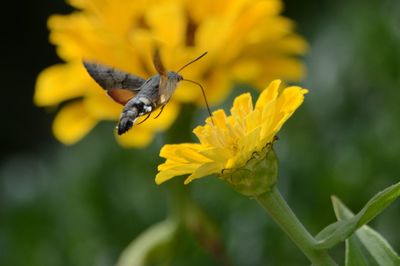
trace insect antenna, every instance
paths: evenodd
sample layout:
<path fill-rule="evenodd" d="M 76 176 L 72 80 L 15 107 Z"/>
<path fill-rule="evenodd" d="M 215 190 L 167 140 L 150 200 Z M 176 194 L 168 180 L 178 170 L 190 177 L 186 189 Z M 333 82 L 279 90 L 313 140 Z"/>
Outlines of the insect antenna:
<path fill-rule="evenodd" d="M 178 73 L 191 64 L 197 61 L 206 55 L 208 52 L 206 52 L 204 53 L 198 57 L 189 62 L 180 68 L 177 72 Z"/>
<path fill-rule="evenodd" d="M 202 94 L 206 104 L 207 110 L 209 114 L 213 124 L 214 124 L 213 116 L 209 107 L 209 106 L 206 96 L 203 86 L 199 83 L 195 81 L 187 79 L 183 79 L 183 81 L 186 81 L 194 84 L 199 86 L 202 92 Z M 205 55 L 204 53 L 202 56 Z M 200 56 L 198 59 L 201 58 Z"/>

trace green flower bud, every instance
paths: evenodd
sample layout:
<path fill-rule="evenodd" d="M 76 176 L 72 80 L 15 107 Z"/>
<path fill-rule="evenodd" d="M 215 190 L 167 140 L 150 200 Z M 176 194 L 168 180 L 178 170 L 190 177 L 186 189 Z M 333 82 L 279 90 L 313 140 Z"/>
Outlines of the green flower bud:
<path fill-rule="evenodd" d="M 234 189 L 245 196 L 256 197 L 269 191 L 274 187 L 277 182 L 278 166 L 278 159 L 270 143 L 261 152 L 254 152 L 252 157 L 248 161 L 244 167 L 226 170 L 222 172 L 224 173 L 219 177 L 229 183 Z"/>

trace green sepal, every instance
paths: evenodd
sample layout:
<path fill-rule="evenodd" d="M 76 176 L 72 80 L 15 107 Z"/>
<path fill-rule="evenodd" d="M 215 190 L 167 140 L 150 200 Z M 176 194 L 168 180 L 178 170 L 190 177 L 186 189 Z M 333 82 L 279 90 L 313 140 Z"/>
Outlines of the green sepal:
<path fill-rule="evenodd" d="M 278 168 L 278 159 L 272 147 L 272 144 L 268 144 L 261 152 L 254 152 L 252 158 L 250 158 L 244 167 L 231 170 L 227 170 L 219 177 L 229 183 L 234 189 L 245 196 L 256 197 L 270 191 L 277 182 Z"/>

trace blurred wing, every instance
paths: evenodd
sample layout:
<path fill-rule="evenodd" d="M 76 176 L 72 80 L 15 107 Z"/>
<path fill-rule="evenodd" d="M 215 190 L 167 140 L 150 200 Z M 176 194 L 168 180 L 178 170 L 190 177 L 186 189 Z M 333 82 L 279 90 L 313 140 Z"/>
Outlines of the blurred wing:
<path fill-rule="evenodd" d="M 168 84 L 168 79 L 167 72 L 162 62 L 159 49 L 155 48 L 154 54 L 153 61 L 154 66 L 160 76 L 159 91 L 160 98 L 160 102 L 164 104 L 167 102 L 170 97 L 170 95 L 168 95 L 168 88 L 167 90 Z"/>
<path fill-rule="evenodd" d="M 129 91 L 131 90 L 121 89 L 111 89 L 113 90 L 108 90 L 107 93 L 114 101 L 121 104 L 121 105 L 125 105 L 129 100 L 136 96 L 137 92 Z"/>
<path fill-rule="evenodd" d="M 157 48 L 155 48 L 153 60 L 153 63 L 155 68 L 160 75 L 161 76 L 167 76 L 167 73 L 165 68 L 162 62 L 159 49 Z"/>
<path fill-rule="evenodd" d="M 168 82 L 168 78 L 165 76 L 161 76 L 160 78 L 160 82 L 159 86 L 158 95 L 160 95 L 160 102 L 163 104 L 167 103 L 170 97 L 171 97 L 170 93 L 171 94 L 168 89 L 168 87 L 170 84 Z"/>
<path fill-rule="evenodd" d="M 142 78 L 107 66 L 87 61 L 83 61 L 83 64 L 91 77 L 106 91 L 113 100 L 123 105 L 132 98 L 139 92 L 141 87 L 145 82 L 146 80 Z"/>

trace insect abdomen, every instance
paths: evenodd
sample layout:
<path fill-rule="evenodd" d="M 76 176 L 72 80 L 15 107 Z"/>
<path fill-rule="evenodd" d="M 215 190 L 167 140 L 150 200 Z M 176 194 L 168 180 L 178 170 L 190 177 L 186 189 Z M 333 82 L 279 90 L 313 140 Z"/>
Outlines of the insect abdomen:
<path fill-rule="evenodd" d="M 148 98 L 144 97 L 135 97 L 126 104 L 120 117 L 120 119 L 118 125 L 118 134 L 121 135 L 130 129 L 134 124 L 137 118 L 142 115 L 151 113 L 153 111 L 154 107 L 152 103 Z"/>

